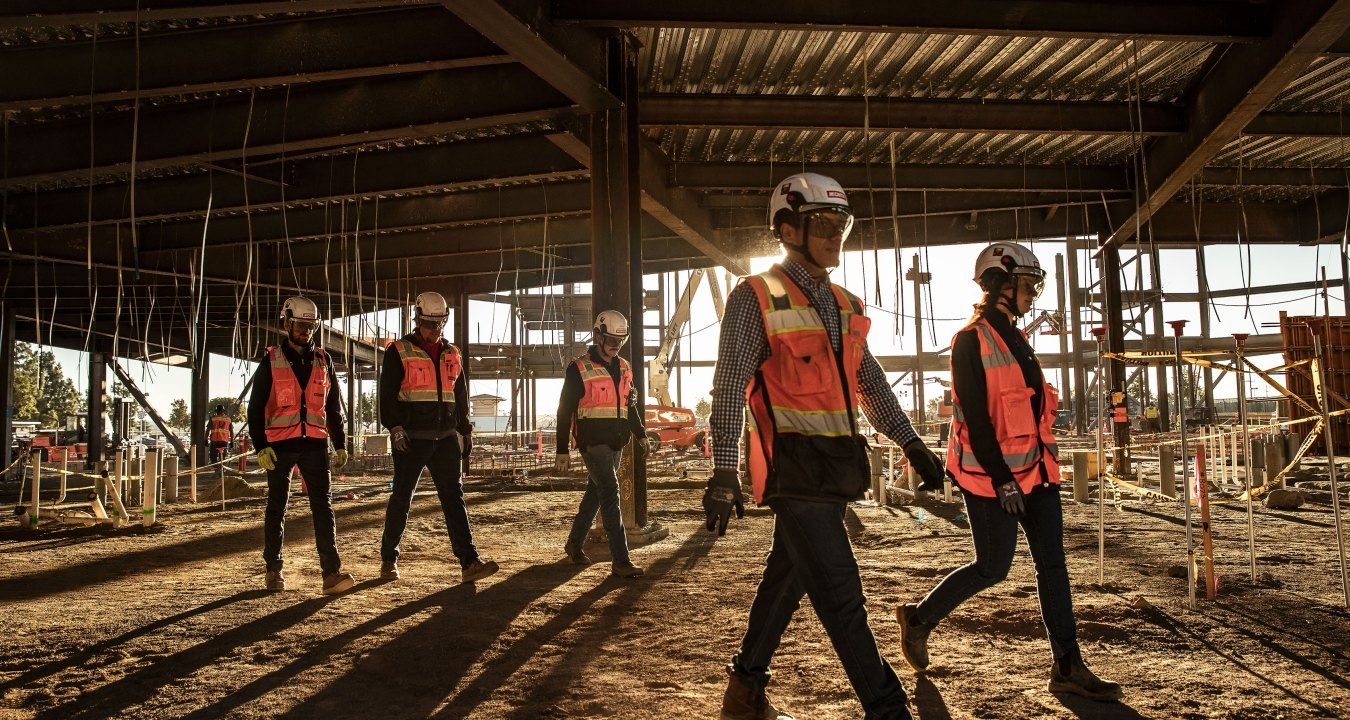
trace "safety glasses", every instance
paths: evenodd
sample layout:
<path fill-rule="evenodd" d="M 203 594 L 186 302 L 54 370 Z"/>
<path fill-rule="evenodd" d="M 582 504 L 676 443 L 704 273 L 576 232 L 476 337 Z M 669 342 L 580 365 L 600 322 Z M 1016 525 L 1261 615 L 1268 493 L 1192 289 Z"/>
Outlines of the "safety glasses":
<path fill-rule="evenodd" d="M 313 321 L 291 318 L 290 325 L 291 330 L 298 333 L 307 335 L 313 333 L 317 327 L 317 323 Z"/>
<path fill-rule="evenodd" d="M 1031 275 L 1015 275 L 1018 293 L 1029 293 L 1033 300 L 1039 298 L 1044 289 L 1045 283 L 1044 278 L 1038 277 Z"/>
<path fill-rule="evenodd" d="M 831 238 L 840 234 L 845 240 L 850 233 L 854 218 L 850 213 L 834 210 L 820 210 L 810 212 L 804 216 L 807 233 L 811 236 L 821 238 Z"/>
<path fill-rule="evenodd" d="M 416 322 L 418 326 L 437 331 L 443 329 L 446 324 L 446 319 L 440 319 L 418 318 Z"/>
<path fill-rule="evenodd" d="M 600 344 L 607 347 L 621 348 L 627 342 L 627 336 L 621 336 L 606 334 L 600 334 Z"/>

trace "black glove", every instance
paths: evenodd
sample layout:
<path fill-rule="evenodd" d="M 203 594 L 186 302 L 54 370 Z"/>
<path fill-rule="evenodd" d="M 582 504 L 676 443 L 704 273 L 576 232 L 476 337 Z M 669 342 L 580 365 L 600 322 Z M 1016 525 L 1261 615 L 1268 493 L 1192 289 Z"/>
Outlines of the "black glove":
<path fill-rule="evenodd" d="M 744 501 L 738 476 L 736 471 L 727 469 L 715 469 L 708 483 L 702 502 L 707 518 L 706 527 L 709 532 L 716 529 L 719 535 L 725 534 L 734 506 L 737 518 L 744 518 Z"/>
<path fill-rule="evenodd" d="M 931 450 L 919 439 L 913 439 L 903 447 L 903 452 L 921 479 L 920 490 L 935 490 L 942 489 L 946 471 L 944 464 L 939 456 Z"/>
<path fill-rule="evenodd" d="M 1025 505 L 1023 493 L 1016 481 L 1007 481 L 995 487 L 998 499 L 1004 511 L 1017 517 L 1025 516 Z"/>

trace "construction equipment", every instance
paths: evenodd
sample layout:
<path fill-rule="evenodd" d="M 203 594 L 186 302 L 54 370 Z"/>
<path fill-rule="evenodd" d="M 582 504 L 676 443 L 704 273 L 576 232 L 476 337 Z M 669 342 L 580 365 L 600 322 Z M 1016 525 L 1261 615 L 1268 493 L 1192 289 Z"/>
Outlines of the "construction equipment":
<path fill-rule="evenodd" d="M 669 393 L 668 364 L 685 326 L 689 320 L 693 297 L 706 276 L 713 299 L 716 314 L 720 323 L 724 310 L 724 300 L 714 271 L 698 269 L 691 272 L 690 278 L 667 324 L 657 353 L 648 364 L 649 395 L 658 402 L 656 406 L 648 406 L 644 414 L 648 433 L 649 446 L 654 449 L 663 445 L 671 445 L 682 448 L 696 445 L 702 441 L 703 431 L 695 429 L 696 417 L 692 410 L 676 407 Z"/>

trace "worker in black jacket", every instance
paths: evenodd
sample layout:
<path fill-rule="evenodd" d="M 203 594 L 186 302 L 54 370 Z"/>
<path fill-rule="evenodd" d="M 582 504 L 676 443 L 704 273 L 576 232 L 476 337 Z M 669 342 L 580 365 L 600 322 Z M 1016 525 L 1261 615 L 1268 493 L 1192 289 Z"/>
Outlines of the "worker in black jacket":
<path fill-rule="evenodd" d="M 449 315 L 446 300 L 437 292 L 423 292 L 415 298 L 415 330 L 386 348 L 378 390 L 382 424 L 389 430 L 394 464 L 394 486 L 387 507 L 381 546 L 381 579 L 398 580 L 401 538 L 405 532 L 413 495 L 424 468 L 429 469 L 443 512 L 452 549 L 461 566 L 461 581 L 468 584 L 497 572 L 497 562 L 482 560 L 475 545 L 467 514 L 462 477 L 472 445 L 466 370 L 467 361 L 459 348 L 440 337 Z"/>

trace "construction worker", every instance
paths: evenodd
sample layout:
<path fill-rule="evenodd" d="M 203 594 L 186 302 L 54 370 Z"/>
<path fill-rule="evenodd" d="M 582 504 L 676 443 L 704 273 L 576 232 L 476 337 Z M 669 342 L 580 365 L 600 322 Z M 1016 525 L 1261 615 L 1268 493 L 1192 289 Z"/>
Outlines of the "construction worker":
<path fill-rule="evenodd" d="M 974 560 L 950 573 L 919 603 L 898 606 L 903 656 L 916 672 L 925 671 L 929 663 L 927 640 L 935 626 L 969 597 L 1004 580 L 1014 559 L 1020 524 L 1035 564 L 1039 602 L 1053 657 L 1048 688 L 1051 692 L 1070 692 L 1097 700 L 1116 700 L 1122 696 L 1120 685 L 1100 679 L 1084 664 L 1079 650 L 1063 542 L 1063 516 L 1059 492 L 1060 474 L 1052 428 L 1058 404 L 1058 391 L 1046 382 L 1033 350 L 1014 322 L 1027 313 L 1043 289 L 1045 274 L 1033 252 L 1017 243 L 998 242 L 981 251 L 974 266 L 974 278 L 984 293 L 973 317 L 952 341 L 951 368 L 955 406 L 947 464 L 964 496 L 975 552 Z"/>
<path fill-rule="evenodd" d="M 399 576 L 400 543 L 405 531 L 413 496 L 424 467 L 429 470 L 441 505 L 453 553 L 461 565 L 461 581 L 468 584 L 498 572 L 497 562 L 482 560 L 474 543 L 466 508 L 462 477 L 472 445 L 465 360 L 459 348 L 440 337 L 450 314 L 444 297 L 435 291 L 418 294 L 414 304 L 416 329 L 386 348 L 378 390 L 381 421 L 389 431 L 394 465 L 394 486 L 387 505 L 381 545 L 381 579 L 396 580 Z"/>
<path fill-rule="evenodd" d="M 631 562 L 621 515 L 617 473 L 621 462 L 623 448 L 632 440 L 636 460 L 645 458 L 646 444 L 645 429 L 630 364 L 618 354 L 629 335 L 627 319 L 617 310 L 607 310 L 598 314 L 593 327 L 592 343 L 585 354 L 576 358 L 568 365 L 558 407 L 555 470 L 562 474 L 570 465 L 569 430 L 588 472 L 588 483 L 564 547 L 567 556 L 573 564 L 588 565 L 591 561 L 582 548 L 586 535 L 598 511 L 607 536 L 611 555 L 611 574 L 623 578 L 639 577 L 645 571 Z"/>
<path fill-rule="evenodd" d="M 231 419 L 226 413 L 224 405 L 218 404 L 210 421 L 208 427 L 210 454 L 210 462 L 215 463 L 223 459 L 226 454 L 233 436 L 233 424 Z"/>
<path fill-rule="evenodd" d="M 283 563 L 284 520 L 290 491 L 292 469 L 297 468 L 305 477 L 325 595 L 340 593 L 354 587 L 354 576 L 341 570 L 341 560 L 336 547 L 336 522 L 331 503 L 329 444 L 336 450 L 331 465 L 340 469 L 347 460 L 340 393 L 333 367 L 324 350 L 313 345 L 320 317 L 315 303 L 304 297 L 293 297 L 285 301 L 280 318 L 286 341 L 267 349 L 253 381 L 248 412 L 249 433 L 256 442 L 258 463 L 267 472 L 268 500 L 265 514 L 263 558 L 266 564 L 266 587 L 271 590 L 286 590 Z"/>
<path fill-rule="evenodd" d="M 1160 414 L 1156 405 L 1150 404 L 1143 410 L 1142 421 L 1142 431 L 1146 433 L 1155 433 L 1160 432 Z"/>
<path fill-rule="evenodd" d="M 859 298 L 829 281 L 829 271 L 837 266 L 854 218 L 845 191 L 835 180 L 812 172 L 788 176 L 771 191 L 767 225 L 785 249 L 786 258 L 767 272 L 744 279 L 728 296 L 713 384 L 712 431 L 714 470 L 703 497 L 708 530 L 725 533 L 732 511 L 743 517 L 739 442 L 746 423 L 748 464 L 756 503 L 767 505 L 775 515 L 773 539 L 739 651 L 727 667 L 729 679 L 721 710 L 722 720 L 754 720 L 790 717 L 775 708 L 765 692 L 772 657 L 804 594 L 810 598 L 868 718 L 911 718 L 906 693 L 890 664 L 882 657 L 868 622 L 859 570 L 844 523 L 847 502 L 860 499 L 871 485 L 867 445 L 858 428 L 861 409 L 875 428 L 901 446 L 927 487 L 943 482 L 943 463 L 920 439 L 893 394 L 884 373 L 866 345 L 870 323 Z"/>

